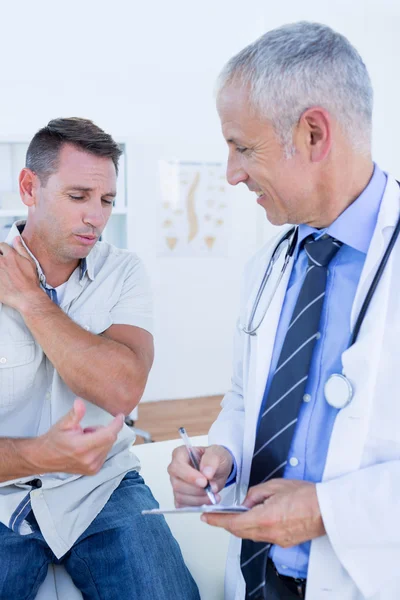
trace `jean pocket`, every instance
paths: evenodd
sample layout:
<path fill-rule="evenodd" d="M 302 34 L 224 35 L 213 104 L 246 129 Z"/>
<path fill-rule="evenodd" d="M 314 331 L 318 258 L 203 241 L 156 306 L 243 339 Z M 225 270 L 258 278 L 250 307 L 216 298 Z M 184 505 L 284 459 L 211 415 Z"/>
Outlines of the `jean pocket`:
<path fill-rule="evenodd" d="M 35 352 L 35 341 L 14 343 L 0 344 L 0 409 L 29 401 L 32 393 L 32 388 L 35 372 L 34 366 Z"/>

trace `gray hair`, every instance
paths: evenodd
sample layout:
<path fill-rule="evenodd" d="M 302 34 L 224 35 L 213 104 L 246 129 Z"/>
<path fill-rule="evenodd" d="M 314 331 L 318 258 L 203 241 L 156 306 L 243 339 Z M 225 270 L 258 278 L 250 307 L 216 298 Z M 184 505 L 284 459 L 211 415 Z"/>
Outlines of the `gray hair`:
<path fill-rule="evenodd" d="M 323 107 L 336 119 L 355 150 L 361 153 L 370 153 L 371 139 L 373 95 L 371 83 L 366 67 L 357 51 L 344 36 L 321 24 L 305 22 L 300 22 L 280 27 L 268 32 L 230 59 L 221 72 L 217 81 L 217 95 L 229 84 L 238 84 L 249 88 L 249 101 L 259 115 L 270 120 L 281 140 L 287 155 L 293 154 L 293 130 L 304 111 L 313 106 Z"/>

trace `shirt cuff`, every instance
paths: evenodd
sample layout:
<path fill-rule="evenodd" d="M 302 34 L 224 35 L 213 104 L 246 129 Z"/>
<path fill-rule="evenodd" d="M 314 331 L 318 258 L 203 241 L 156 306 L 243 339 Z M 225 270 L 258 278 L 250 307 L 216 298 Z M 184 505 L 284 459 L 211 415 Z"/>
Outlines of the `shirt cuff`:
<path fill-rule="evenodd" d="M 237 468 L 237 466 L 235 458 L 232 452 L 226 446 L 222 446 L 231 454 L 232 458 L 232 468 L 225 485 L 226 488 L 236 482 Z"/>

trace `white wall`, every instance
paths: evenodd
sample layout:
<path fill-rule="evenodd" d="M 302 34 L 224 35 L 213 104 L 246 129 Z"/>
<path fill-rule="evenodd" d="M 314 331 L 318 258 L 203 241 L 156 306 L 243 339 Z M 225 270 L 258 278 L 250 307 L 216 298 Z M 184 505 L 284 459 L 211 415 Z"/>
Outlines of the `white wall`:
<path fill-rule="evenodd" d="M 153 281 L 156 303 L 156 339 L 157 357 L 145 396 L 149 400 L 223 393 L 229 385 L 232 335 L 237 310 L 240 275 L 245 262 L 269 233 L 262 211 L 255 204 L 253 196 L 240 189 L 232 191 L 233 218 L 232 239 L 227 258 L 209 259 L 169 259 L 156 257 L 156 212 L 158 199 L 157 162 L 159 158 L 220 161 L 225 159 L 225 147 L 221 136 L 212 93 L 215 77 L 225 61 L 233 54 L 265 31 L 283 23 L 303 19 L 325 22 L 347 35 L 363 55 L 375 84 L 376 100 L 374 139 L 375 156 L 381 165 L 399 175 L 397 140 L 400 136 L 400 96 L 398 68 L 400 19 L 395 0 L 360 0 L 331 2 L 318 0 L 284 0 L 280 2 L 262 0 L 204 0 L 200 3 L 174 0 L 146 2 L 132 0 L 96 1 L 72 0 L 62 4 L 29 0 L 13 4 L 2 1 L 2 19 L 0 85 L 0 132 L 2 136 L 30 136 L 51 118 L 71 115 L 89 117 L 117 137 L 130 139 L 130 200 L 135 206 L 134 236 L 136 249 L 146 261 Z"/>

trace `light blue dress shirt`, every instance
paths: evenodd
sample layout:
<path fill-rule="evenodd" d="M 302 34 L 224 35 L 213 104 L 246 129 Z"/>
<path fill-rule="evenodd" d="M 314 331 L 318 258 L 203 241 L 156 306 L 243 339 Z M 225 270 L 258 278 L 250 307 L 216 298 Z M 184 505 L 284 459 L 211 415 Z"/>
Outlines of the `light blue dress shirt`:
<path fill-rule="evenodd" d="M 331 433 L 338 410 L 328 405 L 324 397 L 323 386 L 331 374 L 342 372 L 341 356 L 348 346 L 350 339 L 350 314 L 358 283 L 377 220 L 380 205 L 387 181 L 386 175 L 375 165 L 373 175 L 368 185 L 358 198 L 325 230 L 317 230 L 305 225 L 300 225 L 298 243 L 294 254 L 295 262 L 284 301 L 276 336 L 269 375 L 260 414 L 264 412 L 264 407 L 286 333 L 307 268 L 307 257 L 304 249 L 299 250 L 302 241 L 311 234 L 318 237 L 326 232 L 344 244 L 329 265 L 326 294 L 321 316 L 320 337 L 315 344 L 306 390 L 306 395 L 299 412 L 298 421 L 292 442 L 284 478 L 321 482 L 325 465 Z M 286 549 L 276 546 L 271 547 L 270 555 L 280 573 L 292 577 L 307 578 L 310 547 L 310 541 L 295 547 Z"/>

